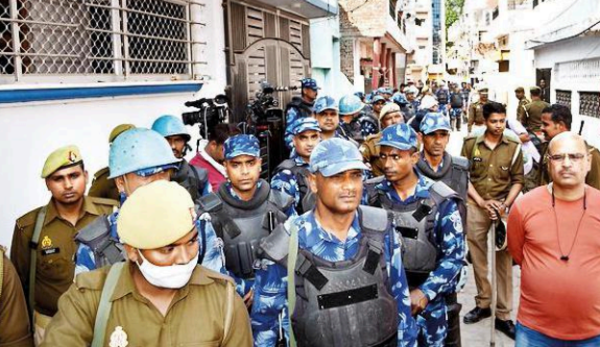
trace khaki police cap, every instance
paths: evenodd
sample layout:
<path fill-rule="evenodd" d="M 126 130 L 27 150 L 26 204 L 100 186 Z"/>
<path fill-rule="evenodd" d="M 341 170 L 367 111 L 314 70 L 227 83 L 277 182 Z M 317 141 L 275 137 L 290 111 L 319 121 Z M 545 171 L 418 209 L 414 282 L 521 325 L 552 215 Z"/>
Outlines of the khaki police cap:
<path fill-rule="evenodd" d="M 58 170 L 62 168 L 68 167 L 79 163 L 83 161 L 83 159 L 77 146 L 73 145 L 69 145 L 58 149 L 51 153 L 47 158 L 43 167 L 41 177 L 46 178 L 51 175 Z"/>
<path fill-rule="evenodd" d="M 515 90 L 515 92 L 521 92 L 521 93 L 525 91 L 524 88 L 519 86 L 519 88 L 518 86 Z"/>
<path fill-rule="evenodd" d="M 194 205 L 190 195 L 185 188 L 181 187 L 178 183 L 160 180 L 139 188 L 127 199 L 120 210 L 117 225 L 120 237 L 123 243 L 139 249 L 155 249 L 169 245 L 180 239 L 190 232 L 194 227 L 195 218 Z"/>
<path fill-rule="evenodd" d="M 530 87 L 530 92 L 541 92 L 541 88 L 537 86 L 532 86 L 534 87 Z"/>
<path fill-rule="evenodd" d="M 380 120 L 388 114 L 393 113 L 400 112 L 400 108 L 399 107 L 396 103 L 392 102 L 385 104 L 382 108 L 380 112 L 379 117 Z"/>
<path fill-rule="evenodd" d="M 131 124 L 121 124 L 117 126 L 116 126 L 111 132 L 109 136 L 109 143 L 112 143 L 119 135 L 128 130 L 135 128 L 135 125 Z"/>
<path fill-rule="evenodd" d="M 488 94 L 489 89 L 486 87 L 482 87 L 478 89 L 478 92 L 481 94 Z"/>

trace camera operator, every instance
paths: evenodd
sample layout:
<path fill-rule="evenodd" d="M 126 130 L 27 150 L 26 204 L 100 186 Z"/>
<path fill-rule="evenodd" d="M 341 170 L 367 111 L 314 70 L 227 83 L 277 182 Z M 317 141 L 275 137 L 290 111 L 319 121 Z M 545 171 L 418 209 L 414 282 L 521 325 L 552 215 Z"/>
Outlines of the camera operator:
<path fill-rule="evenodd" d="M 200 142 L 196 156 L 190 161 L 191 165 L 199 168 L 204 169 L 208 172 L 208 179 L 213 191 L 217 191 L 220 185 L 226 181 L 226 174 L 224 166 L 222 165 L 224 160 L 223 149 L 223 145 L 229 137 L 239 134 L 240 130 L 232 125 L 223 123 L 215 126 L 209 134 L 208 139 Z"/>

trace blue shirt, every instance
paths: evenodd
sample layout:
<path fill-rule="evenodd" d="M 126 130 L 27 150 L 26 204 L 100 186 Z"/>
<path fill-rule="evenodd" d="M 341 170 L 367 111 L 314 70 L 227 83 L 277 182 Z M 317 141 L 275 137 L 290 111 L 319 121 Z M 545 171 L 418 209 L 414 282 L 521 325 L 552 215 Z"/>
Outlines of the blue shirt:
<path fill-rule="evenodd" d="M 226 268 L 226 262 L 224 250 L 224 243 L 222 239 L 218 237 L 214 228 L 210 220 L 210 215 L 205 213 L 199 218 L 202 222 L 200 226 L 201 233 L 206 239 L 206 252 L 203 260 L 202 265 L 212 270 L 229 276 L 234 279 L 236 286 L 236 290 L 240 296 L 244 296 L 254 287 L 254 279 L 244 279 L 236 276 Z M 242 200 L 233 189 L 231 182 L 226 182 L 227 193 L 237 200 Z M 292 204 L 284 213 L 289 217 L 298 215 L 297 214 Z M 257 187 L 259 188 L 263 181 L 258 181 Z M 261 269 L 256 269 L 255 276 Z"/>
<path fill-rule="evenodd" d="M 265 270 L 257 273 L 255 285 L 254 303 L 252 308 L 251 317 L 255 347 L 275 346 L 282 328 L 284 335 L 289 337 L 289 314 L 287 310 L 287 269 L 280 265 L 269 261 L 263 261 Z M 314 211 L 310 211 L 300 216 L 290 219 L 284 224 L 288 234 L 292 223 L 298 228 L 298 238 L 299 248 L 304 249 L 328 261 L 334 262 L 348 260 L 357 253 L 362 235 L 357 213 L 345 241 L 341 241 L 331 234 L 323 229 L 315 218 Z M 398 330 L 398 345 L 402 347 L 411 346 L 416 346 L 416 326 L 410 311 L 410 300 L 408 287 L 402 263 L 401 246 L 396 233 L 389 229 L 385 237 L 385 256 L 387 269 L 390 280 L 392 293 L 397 302 L 399 319 Z M 390 235 L 394 235 L 391 243 Z"/>
<path fill-rule="evenodd" d="M 437 212 L 434 218 L 434 234 L 441 236 L 434 239 L 439 240 L 443 240 L 441 244 L 436 245 L 440 251 L 441 255 L 436 262 L 436 267 L 430 274 L 427 279 L 419 288 L 423 292 L 431 303 L 426 307 L 425 311 L 435 311 L 438 306 L 444 304 L 442 294 L 452 293 L 455 289 L 457 277 L 462 268 L 465 255 L 465 244 L 463 232 L 463 224 L 458 209 L 457 203 L 452 200 L 448 200 L 438 207 Z M 400 198 L 392 184 L 386 179 L 379 183 L 375 188 L 385 193 L 386 196 L 395 203 L 404 204 L 410 204 L 422 199 L 428 199 L 430 196 L 429 189 L 434 182 L 423 175 L 416 173 L 418 176 L 418 182 L 413 195 L 404 200 Z"/>

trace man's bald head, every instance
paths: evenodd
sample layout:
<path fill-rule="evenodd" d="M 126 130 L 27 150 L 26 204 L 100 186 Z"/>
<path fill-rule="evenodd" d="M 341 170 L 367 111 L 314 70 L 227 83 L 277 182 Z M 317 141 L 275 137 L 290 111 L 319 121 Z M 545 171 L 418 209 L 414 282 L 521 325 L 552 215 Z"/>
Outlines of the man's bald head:
<path fill-rule="evenodd" d="M 582 153 L 587 153 L 587 147 L 584 139 L 580 135 L 567 131 L 557 135 L 553 137 L 549 144 L 549 153 L 552 154 L 555 152 L 554 148 L 558 149 L 562 147 L 566 144 L 571 144 L 575 145 L 579 150 L 580 148 Z"/>
<path fill-rule="evenodd" d="M 549 158 L 548 169 L 550 176 L 554 182 L 554 184 L 562 189 L 572 189 L 584 186 L 586 176 L 591 167 L 591 157 L 588 152 L 586 143 L 581 136 L 571 132 L 563 132 L 553 137 L 549 144 L 548 153 Z"/>

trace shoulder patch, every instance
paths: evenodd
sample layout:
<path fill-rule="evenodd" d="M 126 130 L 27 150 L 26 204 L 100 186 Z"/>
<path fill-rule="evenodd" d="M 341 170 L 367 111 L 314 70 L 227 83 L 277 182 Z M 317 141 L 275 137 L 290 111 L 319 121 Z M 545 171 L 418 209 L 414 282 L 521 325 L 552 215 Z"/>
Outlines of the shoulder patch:
<path fill-rule="evenodd" d="M 78 274 L 75 278 L 74 282 L 77 289 L 82 289 L 95 290 L 102 291 L 110 266 L 106 266 L 102 268 L 94 271 L 85 272 Z"/>
<path fill-rule="evenodd" d="M 37 216 L 42 207 L 39 207 L 27 213 L 16 220 L 17 227 L 22 230 L 23 229 L 29 226 L 31 226 L 35 224 Z"/>

